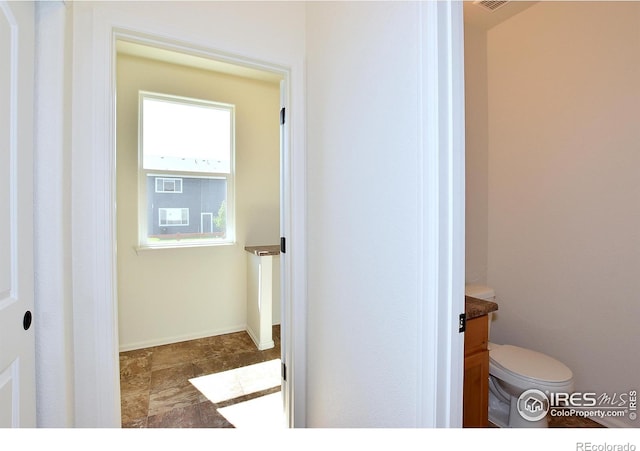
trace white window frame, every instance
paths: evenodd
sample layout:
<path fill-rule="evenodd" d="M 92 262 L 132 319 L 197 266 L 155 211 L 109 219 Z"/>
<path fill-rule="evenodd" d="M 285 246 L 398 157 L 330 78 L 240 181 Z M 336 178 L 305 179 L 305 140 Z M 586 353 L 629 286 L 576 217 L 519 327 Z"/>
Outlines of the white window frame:
<path fill-rule="evenodd" d="M 231 245 L 236 243 L 235 210 L 235 106 L 231 104 L 146 91 L 139 91 L 138 144 L 138 228 L 139 244 L 137 250 L 188 247 Z M 201 172 L 178 170 L 145 169 L 143 165 L 143 102 L 144 98 L 153 98 L 165 101 L 228 110 L 231 114 L 230 135 L 230 173 L 210 172 Z M 154 176 L 169 179 L 202 178 L 219 178 L 226 180 L 226 235 L 224 239 L 214 238 L 200 238 L 196 240 L 187 240 L 160 242 L 150 242 L 148 238 L 148 224 L 155 219 L 148 217 L 148 205 L 147 180 L 149 176 Z M 184 179 L 181 183 L 181 193 L 184 189 Z"/>
<path fill-rule="evenodd" d="M 175 207 L 159 207 L 158 210 L 158 225 L 161 227 L 178 227 L 189 226 L 189 208 Z M 186 213 L 186 223 L 182 218 L 182 222 L 180 224 L 162 223 L 162 213 L 163 209 L 165 212 L 165 217 L 168 217 L 167 213 L 170 211 L 180 210 L 181 217 L 185 219 L 185 211 Z"/>
<path fill-rule="evenodd" d="M 175 193 L 179 194 L 183 192 L 182 188 L 183 186 L 182 178 L 174 177 L 157 177 L 155 181 L 155 193 Z M 177 182 L 179 182 L 180 190 L 173 189 L 175 190 L 165 190 L 166 183 L 173 183 L 175 188 Z M 162 185 L 162 189 L 160 191 L 158 188 L 158 184 L 159 180 Z"/>

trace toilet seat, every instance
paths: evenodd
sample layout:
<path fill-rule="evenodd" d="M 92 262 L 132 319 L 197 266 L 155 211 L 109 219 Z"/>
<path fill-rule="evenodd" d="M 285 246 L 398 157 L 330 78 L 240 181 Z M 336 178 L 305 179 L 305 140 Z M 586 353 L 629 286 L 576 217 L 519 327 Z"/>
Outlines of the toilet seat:
<path fill-rule="evenodd" d="M 571 370 L 561 362 L 549 356 L 532 350 L 510 345 L 498 345 L 490 343 L 490 373 L 504 380 L 519 380 L 526 385 L 530 384 L 537 386 L 543 385 L 551 389 L 563 387 L 572 380 L 573 375 Z"/>

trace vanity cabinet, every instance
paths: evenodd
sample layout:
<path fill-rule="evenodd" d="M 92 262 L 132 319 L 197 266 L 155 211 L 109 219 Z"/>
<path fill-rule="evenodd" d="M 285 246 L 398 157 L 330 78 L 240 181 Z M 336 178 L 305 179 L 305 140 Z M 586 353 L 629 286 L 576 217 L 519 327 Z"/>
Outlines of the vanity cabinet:
<path fill-rule="evenodd" d="M 471 319 L 467 319 L 464 343 L 464 374 L 463 397 L 463 427 L 488 427 L 489 371 L 488 328 L 488 314 Z"/>

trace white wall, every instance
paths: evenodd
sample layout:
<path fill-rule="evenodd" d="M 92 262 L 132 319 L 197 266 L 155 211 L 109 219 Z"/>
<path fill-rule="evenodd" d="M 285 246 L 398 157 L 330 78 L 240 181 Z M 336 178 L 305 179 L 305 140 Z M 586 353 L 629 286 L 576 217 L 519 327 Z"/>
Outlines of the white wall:
<path fill-rule="evenodd" d="M 418 254 L 419 128 L 416 113 L 419 107 L 418 78 L 419 13 L 416 4 L 404 3 L 316 2 L 307 5 L 307 70 L 309 275 L 308 280 L 308 425 L 314 427 L 404 427 L 416 425 L 419 399 L 416 392 L 419 363 L 416 358 L 419 344 L 417 318 L 419 298 Z"/>
<path fill-rule="evenodd" d="M 488 111 L 487 88 L 487 34 L 485 30 L 465 23 L 465 97 L 466 155 L 466 242 L 466 283 L 486 283 L 487 270 L 488 198 Z"/>
<path fill-rule="evenodd" d="M 280 179 L 279 108 L 280 84 L 233 76 L 120 54 L 118 58 L 117 139 L 117 181 L 119 338 L 121 350 L 128 350 L 231 332 L 246 329 L 247 256 L 245 245 L 278 244 L 280 235 L 279 212 Z M 138 181 L 138 93 L 142 90 L 233 104 L 236 108 L 235 174 L 236 244 L 210 247 L 161 249 L 136 252 L 138 241 L 138 204 L 136 196 Z"/>
<path fill-rule="evenodd" d="M 36 60 L 35 99 L 34 196 L 35 298 L 34 327 L 36 332 L 37 422 L 38 427 L 69 427 L 74 425 L 73 347 L 71 272 L 70 183 L 71 160 L 70 129 L 71 111 L 69 107 L 71 95 L 69 66 L 59 62 L 71 60 L 71 12 L 60 2 L 37 2 L 35 6 L 36 16 Z"/>
<path fill-rule="evenodd" d="M 272 337 L 272 325 L 280 323 L 280 315 L 281 311 L 280 304 L 280 255 L 263 257 L 252 254 L 247 254 L 247 293 L 246 316 L 246 330 L 260 350 L 275 346 Z"/>
<path fill-rule="evenodd" d="M 640 140 L 640 2 L 541 2 L 488 32 L 489 122 L 489 186 L 488 283 L 496 289 L 500 311 L 492 329 L 492 339 L 542 351 L 564 362 L 574 371 L 576 390 L 615 393 L 638 389 L 640 362 L 637 356 L 639 306 L 638 297 L 638 275 L 640 271 L 640 154 L 638 147 Z M 609 424 L 638 426 L 627 419 Z"/>

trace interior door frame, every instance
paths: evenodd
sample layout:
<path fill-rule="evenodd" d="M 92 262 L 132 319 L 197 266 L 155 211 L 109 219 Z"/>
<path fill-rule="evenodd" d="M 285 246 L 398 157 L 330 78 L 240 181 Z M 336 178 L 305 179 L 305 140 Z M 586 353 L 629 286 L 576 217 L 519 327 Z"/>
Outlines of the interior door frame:
<path fill-rule="evenodd" d="M 124 7 L 108 7 L 90 2 L 68 3 L 73 13 L 71 112 L 71 184 L 70 196 L 72 240 L 70 265 L 73 277 L 70 286 L 73 315 L 73 398 L 75 427 L 120 427 L 119 373 L 115 285 L 114 156 L 114 121 L 113 34 L 116 29 L 159 31 L 164 24 L 161 18 L 123 14 Z M 424 301 L 420 305 L 418 324 L 422 347 L 417 357 L 423 362 L 418 381 L 418 427 L 458 427 L 462 418 L 462 334 L 457 334 L 458 315 L 464 307 L 464 112 L 462 3 L 454 1 L 421 3 L 420 16 L 422 49 L 419 75 L 422 79 L 420 94 L 423 124 L 424 166 L 420 171 L 424 179 L 423 242 L 420 249 L 424 255 L 421 282 Z M 290 301 L 286 315 L 295 329 L 287 331 L 289 352 L 296 359 L 288 365 L 288 383 L 296 398 L 290 404 L 290 426 L 306 427 L 306 359 L 307 281 L 306 220 L 305 73 L 304 52 L 297 47 L 281 58 L 290 66 L 288 134 L 291 143 L 289 168 L 291 216 L 286 228 L 288 252 L 285 259 L 291 278 L 286 288 Z M 176 33 L 183 31 L 176 22 L 169 29 Z"/>
<path fill-rule="evenodd" d="M 288 99 L 289 83 L 291 76 L 289 68 L 275 64 L 230 54 L 213 49 L 193 45 L 161 37 L 149 35 L 127 29 L 114 28 L 112 44 L 113 53 L 111 66 L 113 110 L 112 123 L 111 129 L 115 131 L 116 116 L 115 111 L 116 87 L 116 75 L 117 41 L 125 41 L 165 50 L 173 51 L 249 68 L 271 72 L 283 77 L 280 83 L 280 102 L 285 111 L 289 109 Z M 281 205 L 280 209 L 281 231 L 282 236 L 287 236 L 288 225 L 291 221 L 290 185 L 289 176 L 291 172 L 290 161 L 290 142 L 287 138 L 289 131 L 286 121 L 281 125 L 280 136 L 280 195 Z M 284 332 L 281 337 L 283 362 L 293 362 L 293 355 L 288 354 L 290 336 L 288 332 L 291 328 L 290 319 L 291 306 L 289 301 L 287 288 L 291 279 L 291 267 L 287 263 L 287 258 L 280 257 L 281 269 L 281 297 L 279 301 L 281 306 L 281 327 Z M 283 404 L 286 422 L 289 427 L 294 427 L 292 407 L 294 403 L 293 385 L 283 379 Z M 112 185 L 116 187 L 116 172 L 112 167 Z M 116 139 L 114 133 L 113 140 L 113 152 L 116 152 L 115 145 Z M 114 202 L 112 217 L 115 221 L 116 214 Z M 113 298 L 117 308 L 117 295 Z M 113 265 L 117 265 L 115 253 Z M 114 274 L 114 284 L 118 283 Z M 118 319 L 116 315 L 114 320 L 117 324 Z"/>
<path fill-rule="evenodd" d="M 173 35 L 163 32 L 163 22 L 140 15 L 123 15 L 120 9 L 76 2 L 73 7 L 73 78 L 71 110 L 73 161 L 71 179 L 75 187 L 71 193 L 71 220 L 74 230 L 72 248 L 72 288 L 74 343 L 75 409 L 75 427 L 121 427 L 118 333 L 115 198 L 115 74 L 116 40 L 124 38 L 242 65 L 281 73 L 286 83 L 289 117 L 287 124 L 288 146 L 286 172 L 282 175 L 290 188 L 281 207 L 289 212 L 287 220 L 280 228 L 285 231 L 291 250 L 282 261 L 282 271 L 290 276 L 283 290 L 288 295 L 283 307 L 283 316 L 290 324 L 281 340 L 287 342 L 289 360 L 288 375 L 289 404 L 286 413 L 290 427 L 305 427 L 306 421 L 305 365 L 306 339 L 306 260 L 305 189 L 306 158 L 304 144 L 304 61 L 300 55 L 287 56 L 284 64 L 259 60 L 259 55 L 247 56 L 212 47 L 217 41 L 203 43 L 189 40 L 187 31 L 175 30 Z"/>

